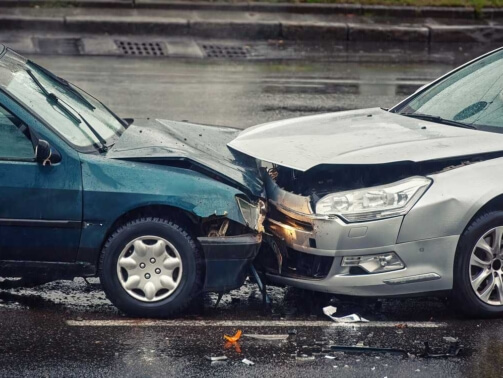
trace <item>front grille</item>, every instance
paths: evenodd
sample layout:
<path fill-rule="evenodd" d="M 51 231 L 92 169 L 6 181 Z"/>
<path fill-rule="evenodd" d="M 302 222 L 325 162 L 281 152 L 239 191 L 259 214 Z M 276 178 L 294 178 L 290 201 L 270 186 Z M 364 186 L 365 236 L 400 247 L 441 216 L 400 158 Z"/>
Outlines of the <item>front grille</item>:
<path fill-rule="evenodd" d="M 115 43 L 121 53 L 125 55 L 144 56 L 165 56 L 167 53 L 166 43 L 155 41 L 140 41 L 116 40 Z"/>

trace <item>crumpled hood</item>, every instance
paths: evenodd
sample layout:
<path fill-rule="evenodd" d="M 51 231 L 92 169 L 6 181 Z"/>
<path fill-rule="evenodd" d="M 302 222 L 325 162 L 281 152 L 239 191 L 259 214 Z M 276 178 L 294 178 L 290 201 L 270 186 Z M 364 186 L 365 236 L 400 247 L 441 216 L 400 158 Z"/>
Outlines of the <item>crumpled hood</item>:
<path fill-rule="evenodd" d="M 165 120 L 137 120 L 129 127 L 107 153 L 106 158 L 124 159 L 149 162 L 167 160 L 184 161 L 188 160 L 195 165 L 227 179 L 245 191 L 255 196 L 262 196 L 263 190 L 263 185 L 259 177 L 258 170 L 254 160 L 237 152 L 230 150 L 226 145 L 239 134 L 242 130 L 230 128 L 210 126 Z"/>
<path fill-rule="evenodd" d="M 380 164 L 404 161 L 416 162 L 499 151 L 503 151 L 503 134 L 466 129 L 424 121 L 391 113 L 378 108 L 349 111 L 290 119 L 259 125 L 245 130 L 227 146 L 258 159 L 299 170 L 304 171 L 321 164 Z"/>

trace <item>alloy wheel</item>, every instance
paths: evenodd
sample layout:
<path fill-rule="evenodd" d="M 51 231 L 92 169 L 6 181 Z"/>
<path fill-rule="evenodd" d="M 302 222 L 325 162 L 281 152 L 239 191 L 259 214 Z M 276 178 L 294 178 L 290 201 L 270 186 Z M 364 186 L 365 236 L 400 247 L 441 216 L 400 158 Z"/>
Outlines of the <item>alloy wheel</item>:
<path fill-rule="evenodd" d="M 478 298 L 487 304 L 496 306 L 503 305 L 503 260 L 502 245 L 503 227 L 496 227 L 485 233 L 477 242 L 471 253 L 469 270 L 471 286 Z"/>
<path fill-rule="evenodd" d="M 117 272 L 119 280 L 122 286 L 129 295 L 141 301 L 148 302 L 156 302 L 165 299 L 175 292 L 180 283 L 182 275 L 182 261 L 179 253 L 175 247 L 165 239 L 155 236 L 143 236 L 128 243 L 119 256 L 117 262 Z"/>

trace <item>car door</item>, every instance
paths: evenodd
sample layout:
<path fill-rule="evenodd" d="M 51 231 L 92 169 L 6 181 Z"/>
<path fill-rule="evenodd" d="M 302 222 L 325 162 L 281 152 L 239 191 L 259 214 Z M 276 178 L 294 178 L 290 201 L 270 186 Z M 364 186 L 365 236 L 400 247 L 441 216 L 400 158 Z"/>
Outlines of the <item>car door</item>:
<path fill-rule="evenodd" d="M 0 104 L 0 260 L 55 262 L 70 262 L 75 260 L 80 241 L 82 218 L 82 184 L 80 164 L 78 154 L 60 140 L 48 130 L 44 130 L 41 123 L 22 107 L 14 108 L 17 112 L 8 109 Z M 34 160 L 34 141 L 38 138 L 47 140 L 62 158 L 59 163 L 51 165 L 42 165 Z"/>

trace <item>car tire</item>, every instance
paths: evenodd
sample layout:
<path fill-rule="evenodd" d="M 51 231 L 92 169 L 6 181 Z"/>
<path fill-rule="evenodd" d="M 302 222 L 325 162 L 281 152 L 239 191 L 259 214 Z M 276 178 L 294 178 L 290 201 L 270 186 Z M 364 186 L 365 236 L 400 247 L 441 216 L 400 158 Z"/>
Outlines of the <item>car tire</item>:
<path fill-rule="evenodd" d="M 172 317 L 182 312 L 202 291 L 204 275 L 204 259 L 196 241 L 181 225 L 167 219 L 148 217 L 134 220 L 122 225 L 113 232 L 106 242 L 100 258 L 99 274 L 102 285 L 107 297 L 115 306 L 128 315 L 138 317 Z"/>
<path fill-rule="evenodd" d="M 490 262 L 490 254 L 482 241 L 483 239 L 488 245 L 490 250 L 497 250 L 501 253 L 501 237 L 497 243 L 497 230 L 503 231 L 503 211 L 492 211 L 479 216 L 470 223 L 461 236 L 458 245 L 455 258 L 454 273 L 454 282 L 452 296 L 453 301 L 457 308 L 467 316 L 484 318 L 491 317 L 503 316 L 503 266 L 500 266 L 503 256 L 497 255 L 499 262 Z M 472 286 L 472 281 L 474 282 L 473 286 L 477 288 L 477 293 Z M 487 275 L 486 279 L 478 281 Z M 489 292 L 489 297 L 483 295 Z M 491 289 L 492 282 L 495 286 Z M 502 287 L 500 292 L 498 287 Z"/>

